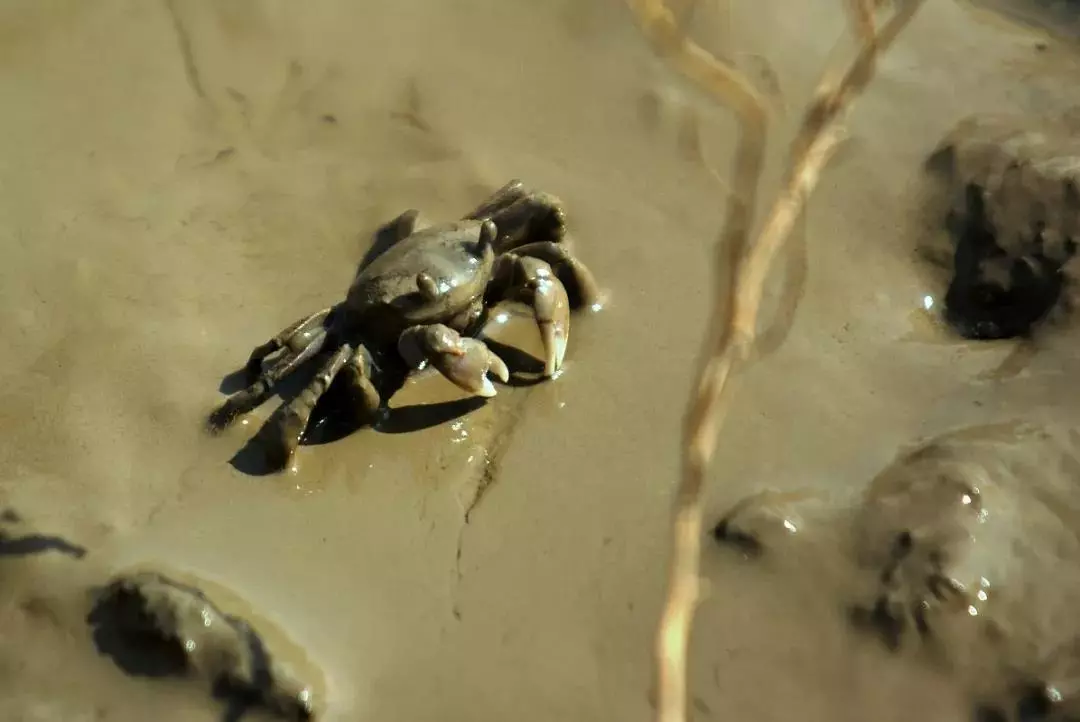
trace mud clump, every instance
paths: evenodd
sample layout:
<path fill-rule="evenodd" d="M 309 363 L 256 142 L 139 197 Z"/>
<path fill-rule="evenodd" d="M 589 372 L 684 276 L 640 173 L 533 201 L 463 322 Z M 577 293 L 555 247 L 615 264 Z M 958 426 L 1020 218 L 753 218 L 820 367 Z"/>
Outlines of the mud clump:
<path fill-rule="evenodd" d="M 963 339 L 990 340 L 1025 337 L 1057 310 L 1069 311 L 1075 300 L 1067 292 L 1075 285 L 1077 241 L 1080 237 L 1080 143 L 1076 139 L 1080 118 L 1075 112 L 1051 120 L 1001 115 L 971 115 L 955 125 L 926 159 L 928 176 L 941 184 L 941 195 L 949 206 L 944 222 L 953 247 L 937 249 L 935 253 L 951 275 L 944 301 L 944 319 Z"/>
<path fill-rule="evenodd" d="M 223 612 L 199 589 L 179 583 L 157 573 L 141 572 L 117 577 L 96 592 L 93 607 L 88 617 L 96 646 L 125 672 L 133 676 L 186 678 L 204 680 L 210 687 L 212 695 L 228 705 L 227 719 L 238 719 L 249 710 L 262 709 L 283 720 L 300 722 L 313 719 L 315 714 L 311 690 L 274 661 L 263 640 L 246 621 Z"/>
<path fill-rule="evenodd" d="M 954 429 L 907 445 L 853 497 L 838 504 L 811 490 L 761 491 L 736 503 L 715 525 L 712 535 L 721 546 L 749 560 L 770 559 L 769 568 L 787 575 L 783 590 L 799 579 L 813 579 L 813 592 L 828 595 L 837 612 L 846 612 L 855 632 L 875 637 L 896 656 L 931 664 L 948 675 L 970 697 L 977 719 L 1016 722 L 1080 720 L 1080 623 L 1075 612 L 1080 601 L 1080 506 L 1075 489 L 1080 480 L 1080 435 L 1068 427 L 1013 421 Z"/>

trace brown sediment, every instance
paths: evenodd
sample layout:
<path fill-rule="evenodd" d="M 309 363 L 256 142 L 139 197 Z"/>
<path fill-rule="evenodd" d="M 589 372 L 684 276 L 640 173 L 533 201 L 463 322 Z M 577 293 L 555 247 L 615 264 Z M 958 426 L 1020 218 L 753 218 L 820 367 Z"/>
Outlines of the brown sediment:
<path fill-rule="evenodd" d="M 50 623 L 47 600 L 81 595 L 88 574 L 69 572 L 88 561 L 112 570 L 147 561 L 217 580 L 275 620 L 327 674 L 324 720 L 648 719 L 653 635 L 667 556 L 668 514 L 678 468 L 678 430 L 709 294 L 708 248 L 721 221 L 734 128 L 729 112 L 691 88 L 654 57 L 622 2 L 568 3 L 402 0 L 391 4 L 173 1 L 187 37 L 180 45 L 167 3 L 15 1 L 0 8 L 0 244 L 0 334 L 6 339 L 0 419 L 0 493 L 33 527 L 87 549 L 87 561 L 56 554 L 1 559 L 0 716 L 13 719 L 213 720 L 221 714 L 202 694 L 132 681 L 94 651 L 82 626 Z M 836 157 L 805 218 L 805 258 L 794 258 L 804 289 L 796 312 L 783 305 L 772 277 L 765 302 L 791 322 L 786 339 L 742 376 L 706 488 L 710 516 L 754 490 L 815 485 L 852 496 L 909 441 L 959 426 L 1051 414 L 1064 427 L 1076 426 L 1069 328 L 1045 340 L 1017 374 L 990 378 L 1013 346 L 911 341 L 912 314 L 936 289 L 912 257 L 925 225 L 909 192 L 927 153 L 960 118 L 976 111 L 1061 112 L 1080 103 L 1075 49 L 1014 24 L 978 22 L 961 4 L 928 2 L 901 41 L 878 63 L 877 78 L 850 119 L 850 148 Z M 574 320 L 564 372 L 552 383 L 508 388 L 461 418 L 356 434 L 301 449 L 297 473 L 252 478 L 227 462 L 273 405 L 254 411 L 250 424 L 209 440 L 200 421 L 219 398 L 218 383 L 266 335 L 342 296 L 375 228 L 410 206 L 434 218 L 453 217 L 509 177 L 522 177 L 565 200 L 578 253 L 612 296 L 601 313 Z M 971 697 L 953 678 L 861 639 L 805 569 L 785 577 L 710 551 L 702 564 L 709 592 L 700 607 L 688 665 L 694 718 L 941 720 L 967 715 Z M 837 37 L 850 25 L 843 6 L 767 0 L 694 13 L 696 39 L 720 57 L 765 59 L 788 114 L 774 121 L 773 138 L 788 138 Z M 505 429 L 498 474 L 469 518 L 459 580 L 455 572 L 462 509 Z M 458 398 L 435 376 L 410 382 L 397 405 Z M 639 118 L 638 99 L 652 91 L 662 100 L 651 131 Z M 774 187 L 783 143 L 768 149 L 765 182 Z"/>

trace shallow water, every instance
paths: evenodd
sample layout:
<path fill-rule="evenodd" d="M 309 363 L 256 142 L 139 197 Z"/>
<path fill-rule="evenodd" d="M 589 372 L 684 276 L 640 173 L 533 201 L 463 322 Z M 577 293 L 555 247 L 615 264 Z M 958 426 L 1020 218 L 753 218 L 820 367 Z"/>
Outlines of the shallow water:
<path fill-rule="evenodd" d="M 2 501 L 41 533 L 60 535 L 90 550 L 82 561 L 55 554 L 3 560 L 0 717 L 11 720 L 214 720 L 221 710 L 183 685 L 127 678 L 93 650 L 83 620 L 86 589 L 107 574 L 136 564 L 178 569 L 227 587 L 292 640 L 325 675 L 324 720 L 648 719 L 651 713 L 651 643 L 662 592 L 669 504 L 677 469 L 679 424 L 711 286 L 706 260 L 723 212 L 723 189 L 704 164 L 678 150 L 679 109 L 698 113 L 709 163 L 724 170 L 734 126 L 724 110 L 687 87 L 650 54 L 621 2 L 471 0 L 382 3 L 178 0 L 6 0 L 0 6 L 0 244 L 0 337 L 7 338 L 0 409 Z M 994 375 L 1012 345 L 953 343 L 918 310 L 941 289 L 912 254 L 927 225 L 917 206 L 921 159 L 962 114 L 999 109 L 1050 114 L 1080 101 L 1077 58 L 1062 42 L 950 1 L 930 1 L 881 65 L 880 76 L 851 117 L 852 140 L 823 181 L 805 219 L 806 285 L 791 334 L 780 349 L 739 378 L 735 403 L 711 476 L 709 510 L 717 514 L 753 489 L 808 486 L 853 494 L 913 438 L 1014 417 L 1072 425 L 1068 332 L 1049 337 L 1016 375 Z M 282 325 L 340 298 L 374 228 L 408 206 L 452 218 L 513 176 L 563 197 L 580 255 L 612 294 L 603 312 L 574 319 L 566 370 L 554 383 L 508 389 L 466 417 L 406 434 L 363 431 L 333 443 L 302 448 L 295 473 L 249 476 L 228 463 L 274 405 L 217 439 L 201 432 L 221 380 Z M 917 661 L 895 658 L 852 632 L 810 576 L 767 574 L 708 549 L 704 562 L 710 593 L 699 613 L 692 658 L 695 719 L 952 720 L 968 716 L 968 699 L 952 679 Z M 766 0 L 699 14 L 697 36 L 758 74 L 768 57 L 788 112 L 773 125 L 774 162 L 844 23 L 840 4 Z M 398 406 L 454 396 L 438 378 L 421 378 L 394 399 Z M 466 525 L 463 515 L 489 462 L 499 471 Z M 647 97 L 664 98 L 652 122 L 641 110 Z"/>

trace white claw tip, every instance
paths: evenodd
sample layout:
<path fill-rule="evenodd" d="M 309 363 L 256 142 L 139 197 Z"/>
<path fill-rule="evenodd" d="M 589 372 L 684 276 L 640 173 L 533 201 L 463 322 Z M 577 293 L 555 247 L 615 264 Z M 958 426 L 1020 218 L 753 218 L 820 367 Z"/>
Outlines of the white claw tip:
<path fill-rule="evenodd" d="M 489 371 L 504 384 L 509 382 L 510 378 L 510 373 L 508 367 L 499 357 L 494 357 L 491 362 Z"/>
<path fill-rule="evenodd" d="M 554 355 L 547 359 L 544 370 L 544 376 L 550 378 L 557 374 L 561 366 L 561 360 Z"/>
<path fill-rule="evenodd" d="M 497 395 L 497 391 L 490 379 L 485 376 L 483 379 L 481 387 L 477 392 L 478 395 L 485 398 L 491 398 Z"/>
<path fill-rule="evenodd" d="M 545 360 L 544 377 L 551 377 L 557 373 L 561 367 L 567 350 L 568 338 L 565 328 L 558 328 L 553 324 L 542 324 L 541 332 L 545 354 Z"/>
<path fill-rule="evenodd" d="M 553 346 L 546 358 L 544 374 L 547 377 L 552 377 L 557 374 L 562 367 L 566 352 L 568 343 L 567 339 L 564 335 L 558 334 L 553 341 Z"/>

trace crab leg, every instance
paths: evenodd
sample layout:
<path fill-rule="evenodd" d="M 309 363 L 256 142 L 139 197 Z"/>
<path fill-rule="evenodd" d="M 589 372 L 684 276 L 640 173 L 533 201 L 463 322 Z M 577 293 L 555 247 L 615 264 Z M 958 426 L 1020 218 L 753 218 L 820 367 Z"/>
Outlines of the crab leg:
<path fill-rule="evenodd" d="M 304 389 L 286 405 L 275 422 L 276 431 L 275 446 L 267 450 L 268 460 L 279 467 L 284 467 L 295 452 L 306 429 L 312 412 L 335 378 L 354 354 L 353 348 L 347 344 L 343 344 L 324 364 Z"/>
<path fill-rule="evenodd" d="M 223 430 L 239 416 L 250 411 L 266 400 L 277 383 L 319 352 L 325 343 L 326 335 L 325 331 L 321 330 L 308 341 L 307 345 L 295 353 L 288 354 L 279 359 L 268 368 L 261 370 L 256 380 L 246 388 L 230 396 L 210 414 L 207 425 L 208 430 L 212 433 L 217 433 Z"/>
<path fill-rule="evenodd" d="M 411 327 L 403 331 L 398 340 L 399 353 L 410 367 L 418 370 L 428 361 L 447 379 L 466 392 L 489 398 L 496 395 L 496 390 L 488 376 L 489 372 L 505 384 L 509 379 L 509 370 L 504 362 L 481 341 L 470 337 L 462 337 L 458 332 L 443 324 L 432 324 Z"/>
<path fill-rule="evenodd" d="M 373 418 L 378 411 L 381 404 L 381 398 L 378 390 L 373 380 L 375 370 L 373 361 L 369 352 L 363 345 L 359 345 L 350 357 L 341 372 L 343 379 L 346 383 L 352 403 L 357 407 L 360 415 L 367 420 Z"/>
<path fill-rule="evenodd" d="M 465 218 L 478 220 L 482 218 L 490 217 L 494 214 L 526 196 L 527 192 L 522 181 L 518 179 L 513 179 L 497 190 L 469 214 Z"/>
<path fill-rule="evenodd" d="M 565 236 L 566 220 L 561 201 L 556 197 L 547 193 L 528 190 L 520 180 L 513 180 L 501 188 L 464 218 L 469 219 L 491 219 L 498 228 L 497 250 L 503 250 L 534 241 L 559 241 Z"/>
<path fill-rule="evenodd" d="M 394 242 L 398 242 L 405 239 L 419 229 L 423 224 L 420 218 L 420 211 L 416 209 L 407 209 L 400 214 L 384 226 L 383 230 L 391 234 Z"/>
<path fill-rule="evenodd" d="M 566 290 L 548 263 L 537 258 L 507 252 L 496 259 L 492 283 L 488 290 L 489 300 L 493 303 L 503 300 L 517 300 L 531 306 L 540 331 L 545 353 L 545 376 L 551 377 L 560 369 L 567 349 L 569 330 L 569 302 Z"/>
<path fill-rule="evenodd" d="M 287 348 L 289 354 L 296 354 L 302 352 L 323 330 L 324 322 L 334 307 L 327 307 L 311 315 L 298 320 L 280 332 L 270 340 L 254 349 L 251 354 L 245 368 L 249 383 L 253 383 L 259 376 L 265 359 L 281 349 Z"/>

